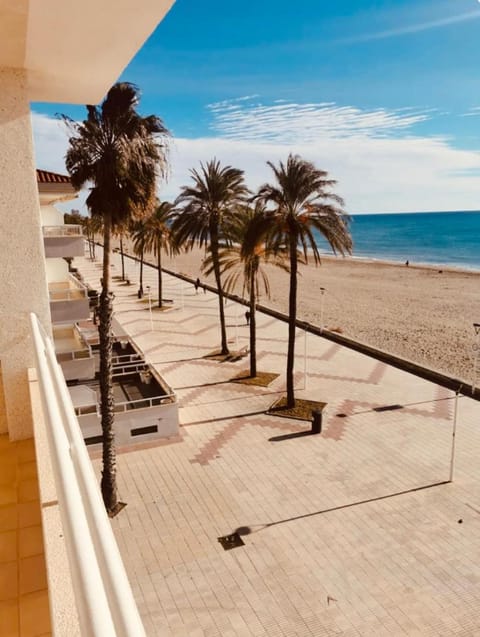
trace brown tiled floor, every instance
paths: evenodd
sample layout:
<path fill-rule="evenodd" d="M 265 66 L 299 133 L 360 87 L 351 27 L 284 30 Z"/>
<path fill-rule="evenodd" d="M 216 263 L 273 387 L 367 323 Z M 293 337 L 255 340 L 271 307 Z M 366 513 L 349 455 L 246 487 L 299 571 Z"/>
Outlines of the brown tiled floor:
<path fill-rule="evenodd" d="M 10 442 L 7 435 L 0 435 L 0 633 L 1 637 L 47 637 L 50 633 L 50 622 L 40 509 L 34 446 L 32 439 L 18 442 Z"/>

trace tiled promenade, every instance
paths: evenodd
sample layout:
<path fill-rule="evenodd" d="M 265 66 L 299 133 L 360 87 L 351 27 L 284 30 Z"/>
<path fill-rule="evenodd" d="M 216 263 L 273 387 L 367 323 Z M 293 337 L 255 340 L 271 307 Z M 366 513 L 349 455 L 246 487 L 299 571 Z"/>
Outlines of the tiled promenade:
<path fill-rule="evenodd" d="M 164 312 L 153 310 L 151 327 L 148 301 L 137 301 L 138 266 L 126 259 L 133 286 L 114 283 L 116 317 L 175 391 L 179 398 L 182 441 L 118 455 L 120 496 L 128 505 L 113 523 L 148 634 L 168 637 L 449 636 L 480 636 L 480 404 L 464 397 L 459 398 L 454 481 L 448 484 L 455 396 L 447 390 L 315 336 L 308 334 L 306 390 L 303 372 L 304 335 L 299 333 L 297 348 L 297 396 L 329 403 L 322 435 L 272 440 L 308 428 L 308 423 L 265 415 L 265 410 L 283 391 L 287 331 L 285 323 L 258 314 L 258 369 L 281 374 L 268 389 L 229 383 L 229 379 L 248 367 L 248 357 L 236 363 L 221 363 L 202 358 L 219 346 L 218 297 L 166 276 L 164 296 L 175 300 L 174 309 Z M 249 344 L 243 308 L 229 301 L 226 310 L 232 350 Z M 216 538 L 245 526 L 244 546 L 225 552 Z M 92 285 L 99 287 L 100 265 L 78 259 L 81 272 Z M 147 267 L 144 282 L 156 290 L 156 271 Z M 119 258 L 115 255 L 113 273 L 119 274 Z M 375 410 L 390 405 L 402 406 L 394 410 Z"/>

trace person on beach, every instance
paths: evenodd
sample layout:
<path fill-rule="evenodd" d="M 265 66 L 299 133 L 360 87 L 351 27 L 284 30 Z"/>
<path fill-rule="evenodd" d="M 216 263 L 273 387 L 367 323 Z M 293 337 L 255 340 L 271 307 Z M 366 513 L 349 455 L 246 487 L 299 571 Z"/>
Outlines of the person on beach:
<path fill-rule="evenodd" d="M 249 310 L 248 310 L 245 312 L 245 316 L 247 325 L 249 325 L 250 321 L 250 317 L 251 315 Z"/>
<path fill-rule="evenodd" d="M 409 260 L 408 259 L 405 263 L 405 267 L 406 265 L 408 268 L 409 264 Z"/>
<path fill-rule="evenodd" d="M 197 295 L 198 293 L 198 289 L 200 286 L 200 280 L 201 279 L 197 278 L 194 284 L 195 289 L 196 293 Z"/>

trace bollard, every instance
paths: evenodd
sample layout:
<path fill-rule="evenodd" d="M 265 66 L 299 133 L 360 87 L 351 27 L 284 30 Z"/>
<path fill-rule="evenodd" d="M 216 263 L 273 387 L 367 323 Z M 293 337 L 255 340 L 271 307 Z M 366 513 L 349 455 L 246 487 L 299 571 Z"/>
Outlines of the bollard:
<path fill-rule="evenodd" d="M 311 433 L 314 434 L 320 434 L 322 429 L 322 411 L 320 410 L 313 410 L 312 413 L 312 420 Z"/>

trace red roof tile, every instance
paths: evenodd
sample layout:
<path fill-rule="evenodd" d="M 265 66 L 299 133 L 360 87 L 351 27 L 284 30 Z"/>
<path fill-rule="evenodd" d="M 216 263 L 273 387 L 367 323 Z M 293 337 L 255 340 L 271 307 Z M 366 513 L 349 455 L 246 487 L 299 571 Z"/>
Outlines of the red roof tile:
<path fill-rule="evenodd" d="M 69 176 L 56 173 L 48 171 L 36 169 L 37 177 L 37 183 L 66 183 L 70 184 L 71 182 Z"/>

